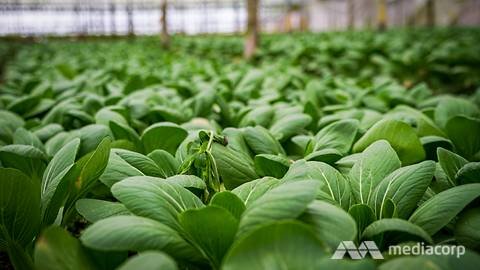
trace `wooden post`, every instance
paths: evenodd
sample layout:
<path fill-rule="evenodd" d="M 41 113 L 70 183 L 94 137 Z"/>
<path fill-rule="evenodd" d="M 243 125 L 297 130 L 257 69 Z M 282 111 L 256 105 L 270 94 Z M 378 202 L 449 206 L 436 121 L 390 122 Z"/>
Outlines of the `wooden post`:
<path fill-rule="evenodd" d="M 465 8 L 466 1 L 464 0 L 458 0 L 457 3 L 457 8 L 450 12 L 449 17 L 449 26 L 455 26 L 457 25 L 459 21 L 463 11 Z"/>
<path fill-rule="evenodd" d="M 308 2 L 301 4 L 301 16 L 300 27 L 301 31 L 308 31 L 309 29 L 309 23 L 310 19 L 309 16 L 309 12 L 308 8 L 310 8 Z"/>
<path fill-rule="evenodd" d="M 133 9 L 131 1 L 128 1 L 127 4 L 126 8 L 127 16 L 128 34 L 130 36 L 134 36 L 134 31 L 133 14 Z"/>
<path fill-rule="evenodd" d="M 99 18 L 96 19 L 99 21 L 99 31 L 101 34 L 102 35 L 106 35 L 104 19 L 104 14 L 105 6 L 103 5 L 99 5 L 101 6 L 97 7 L 97 13 Z"/>
<path fill-rule="evenodd" d="M 76 1 L 73 8 L 75 19 L 75 30 L 74 30 L 78 35 L 82 36 L 83 34 L 83 30 L 81 17 L 80 12 L 80 8 L 77 2 Z"/>
<path fill-rule="evenodd" d="M 167 1 L 168 0 L 162 0 L 161 5 L 161 17 L 160 21 L 161 25 L 161 34 L 160 39 L 161 37 L 161 44 L 164 48 L 168 48 L 170 44 L 170 38 L 168 32 L 167 13 L 168 6 Z"/>
<path fill-rule="evenodd" d="M 240 14 L 240 7 L 238 2 L 236 1 L 233 2 L 235 13 L 235 33 L 240 33 L 241 31 Z"/>
<path fill-rule="evenodd" d="M 387 5 L 386 0 L 377 0 L 377 26 L 378 30 L 382 31 L 386 29 L 387 25 L 387 19 L 388 21 L 387 12 Z"/>
<path fill-rule="evenodd" d="M 435 26 L 435 4 L 434 0 L 427 0 L 426 5 L 426 22 L 427 26 L 431 27 Z"/>
<path fill-rule="evenodd" d="M 116 7 L 114 2 L 111 2 L 110 5 L 110 31 L 111 35 L 115 36 L 116 34 L 116 17 L 115 13 L 116 11 Z"/>
<path fill-rule="evenodd" d="M 354 4 L 354 0 L 348 0 L 347 3 L 348 22 L 348 28 L 349 30 L 353 30 L 355 25 L 355 13 Z"/>
<path fill-rule="evenodd" d="M 247 28 L 244 47 L 244 57 L 247 59 L 251 59 L 255 53 L 259 42 L 259 37 L 258 14 L 258 10 L 259 0 L 247 0 Z"/>

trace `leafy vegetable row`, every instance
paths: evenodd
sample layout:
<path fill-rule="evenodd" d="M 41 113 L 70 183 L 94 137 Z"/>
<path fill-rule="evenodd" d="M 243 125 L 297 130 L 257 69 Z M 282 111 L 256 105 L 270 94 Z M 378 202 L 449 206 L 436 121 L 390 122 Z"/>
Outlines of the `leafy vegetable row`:
<path fill-rule="evenodd" d="M 158 50 L 152 40 L 78 43 L 55 42 L 20 48 L 16 58 L 8 63 L 0 98 L 0 251 L 8 253 L 10 262 L 18 269 L 386 269 L 429 265 L 443 269 L 475 269 L 479 262 L 480 188 L 480 91 L 467 96 L 434 94 L 436 77 L 430 73 L 427 78 L 404 70 L 414 71 L 412 61 L 434 47 L 427 62 L 416 63 L 430 72 L 448 57 L 450 85 L 468 91 L 480 85 L 475 81 L 478 62 L 468 48 L 457 55 L 450 54 L 451 43 L 471 44 L 479 38 L 477 31 L 467 29 L 457 33 L 459 40 L 444 41 L 446 30 L 435 32 L 389 32 L 376 36 L 368 32 L 266 37 L 263 51 L 257 57 L 257 66 L 234 59 L 239 40 L 230 37 L 178 38 L 178 49 L 167 52 Z M 468 249 L 463 257 L 444 256 L 392 257 L 387 254 L 388 247 L 395 244 L 412 245 L 416 243 L 465 245 Z M 358 243 L 373 239 L 387 260 L 335 260 L 329 259 L 342 240 Z M 340 68 L 346 60 L 354 70 L 363 66 L 361 75 Z M 284 48 L 290 48 L 283 58 L 277 55 Z M 460 66 L 466 67 L 466 73 L 452 71 Z M 418 37 L 413 49 L 405 46 Z M 400 62 L 397 51 L 405 55 Z M 386 45 L 382 52 L 373 51 Z"/>

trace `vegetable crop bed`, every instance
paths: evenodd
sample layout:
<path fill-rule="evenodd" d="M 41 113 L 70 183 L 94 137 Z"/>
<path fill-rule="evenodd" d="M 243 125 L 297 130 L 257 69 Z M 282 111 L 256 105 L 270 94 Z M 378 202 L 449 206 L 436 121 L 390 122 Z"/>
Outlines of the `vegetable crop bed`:
<path fill-rule="evenodd" d="M 480 29 L 441 29 L 436 30 L 398 30 L 381 33 L 367 32 L 281 35 L 263 36 L 261 49 L 250 63 L 241 59 L 242 41 L 240 37 L 175 37 L 170 51 L 162 51 L 157 39 L 145 37 L 134 40 L 84 41 L 51 40 L 29 45 L 0 44 L 3 53 L 15 46 L 16 56 L 5 63 L 0 92 L 0 265 L 17 269 L 250 269 L 477 269 L 480 262 L 480 103 Z M 457 254 L 392 254 L 391 247 L 413 249 L 420 244 L 424 251 L 443 244 L 441 250 L 457 250 Z"/>

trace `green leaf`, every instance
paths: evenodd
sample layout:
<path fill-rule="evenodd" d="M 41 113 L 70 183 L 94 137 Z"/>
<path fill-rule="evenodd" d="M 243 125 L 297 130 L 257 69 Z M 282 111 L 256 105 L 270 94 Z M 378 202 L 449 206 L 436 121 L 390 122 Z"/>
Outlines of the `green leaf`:
<path fill-rule="evenodd" d="M 45 152 L 45 148 L 43 144 L 38 137 L 29 131 L 21 127 L 16 130 L 13 136 L 13 144 L 26 145 L 30 145 L 35 147 L 43 152 Z"/>
<path fill-rule="evenodd" d="M 266 177 L 254 180 L 250 182 L 245 183 L 231 191 L 240 198 L 244 203 L 247 207 L 257 199 L 267 192 L 269 190 L 273 188 L 281 182 L 279 180 L 271 177 Z"/>
<path fill-rule="evenodd" d="M 382 264 L 378 269 L 381 270 L 392 270 L 415 269 L 421 269 L 450 270 L 454 270 L 477 269 L 480 262 L 480 256 L 476 253 L 472 251 L 467 250 L 463 256 L 458 256 L 457 254 L 447 255 L 433 255 L 411 256 L 405 256 L 388 261 Z"/>
<path fill-rule="evenodd" d="M 383 209 L 382 207 L 381 211 L 382 210 L 380 214 L 381 216 L 381 218 L 398 218 L 397 207 L 394 201 L 390 198 L 389 198 L 384 201 Z"/>
<path fill-rule="evenodd" d="M 12 142 L 12 137 L 15 130 L 20 127 L 25 125 L 25 121 L 19 116 L 9 111 L 4 110 L 0 110 L 0 140 L 10 143 Z"/>
<path fill-rule="evenodd" d="M 416 239 L 419 238 L 429 243 L 433 243 L 433 241 L 427 232 L 426 232 L 420 227 L 408 221 L 402 219 L 394 218 L 389 218 L 385 219 L 378 220 L 372 223 L 363 231 L 362 238 L 365 239 L 372 239 L 376 236 L 381 234 L 390 233 L 384 237 L 395 239 L 388 242 L 389 243 L 397 243 L 405 240 L 412 236 Z"/>
<path fill-rule="evenodd" d="M 441 128 L 445 128 L 450 119 L 454 118 L 455 116 L 480 117 L 480 112 L 477 106 L 476 106 L 470 101 L 462 98 L 452 97 L 448 97 L 442 99 L 438 104 L 435 109 L 435 120 Z"/>
<path fill-rule="evenodd" d="M 362 153 L 356 153 L 344 157 L 339 160 L 336 163 L 335 161 L 335 165 L 341 173 L 348 176 L 348 175 L 350 172 L 355 163 L 361 159 L 362 155 Z"/>
<path fill-rule="evenodd" d="M 180 123 L 188 121 L 191 117 L 192 112 L 191 109 L 187 108 L 188 109 L 182 108 L 175 109 L 162 105 L 155 105 L 151 110 L 151 112 L 159 115 L 161 119 L 163 119 L 170 122 L 176 123 Z"/>
<path fill-rule="evenodd" d="M 284 141 L 288 139 L 294 135 L 298 133 L 308 125 L 312 121 L 311 117 L 305 114 L 295 113 L 297 114 L 291 114 L 281 118 L 273 123 L 269 129 L 274 138 L 280 141 Z"/>
<path fill-rule="evenodd" d="M 24 270 L 34 269 L 34 265 L 30 253 L 29 255 L 29 250 L 28 250 L 23 246 L 16 242 L 12 242 L 8 245 L 5 247 L 2 246 L 3 244 L 0 237 L 0 247 L 3 251 L 4 249 L 8 255 L 8 259 L 10 262 L 14 269 L 26 269 Z"/>
<path fill-rule="evenodd" d="M 431 183 L 429 188 L 435 193 L 438 193 L 454 186 L 448 178 L 438 162 L 436 164 L 436 168 L 434 176 L 434 178 Z"/>
<path fill-rule="evenodd" d="M 97 181 L 104 171 L 108 163 L 110 151 L 110 138 L 107 137 L 103 139 L 94 152 L 83 157 L 75 164 L 73 168 L 66 177 L 67 178 L 65 186 L 62 185 L 62 190 L 66 187 L 67 183 L 72 185 L 67 200 L 64 207 L 64 213 L 63 224 L 70 221 L 74 214 L 75 202 L 87 194 L 97 183 Z M 44 217 L 44 221 L 47 220 L 49 225 L 53 221 L 56 216 L 56 214 L 61 205 L 62 204 L 58 203 L 52 207 Z M 60 191 L 59 198 L 51 199 L 60 202 L 63 196 L 64 191 Z"/>
<path fill-rule="evenodd" d="M 20 157 L 31 159 L 35 159 L 43 161 L 47 161 L 48 159 L 46 155 L 39 149 L 34 146 L 30 145 L 14 144 L 10 144 L 12 145 L 7 145 L 0 147 L 0 157 L 2 158 L 2 162 L 8 161 L 14 163 L 15 156 Z"/>
<path fill-rule="evenodd" d="M 359 122 L 354 119 L 346 119 L 344 120 L 337 121 L 321 129 L 315 136 L 315 144 L 314 151 L 331 148 L 331 149 L 335 149 L 343 155 L 349 152 L 355 139 L 358 129 Z"/>
<path fill-rule="evenodd" d="M 244 132 L 240 129 L 232 128 L 228 127 L 230 128 L 225 128 L 221 133 L 225 135 L 227 142 L 228 140 L 228 147 L 235 150 L 243 153 L 244 155 L 249 156 L 251 155 L 251 152 L 245 141 L 243 133 Z"/>
<path fill-rule="evenodd" d="M 245 140 L 247 144 L 250 148 L 256 154 L 270 154 L 275 155 L 280 154 L 285 155 L 285 151 L 277 140 L 273 136 L 268 130 L 261 126 L 256 126 L 254 127 L 248 127 L 244 129 L 243 134 Z"/>
<path fill-rule="evenodd" d="M 160 222 L 174 229 L 180 228 L 177 217 L 180 213 L 189 209 L 202 207 L 203 203 L 192 193 L 179 185 L 169 183 L 163 179 L 145 176 L 137 176 L 128 178 L 119 182 L 112 186 L 111 191 L 116 198 L 125 205 L 127 209 L 136 215 L 151 218 Z"/>
<path fill-rule="evenodd" d="M 308 204 L 314 200 L 318 186 L 318 182 L 311 180 L 288 182 L 269 190 L 262 196 L 250 204 L 244 212 L 240 221 L 240 225 L 238 235 L 242 235 L 267 222 L 286 219 L 295 219 L 307 208 Z"/>
<path fill-rule="evenodd" d="M 403 121 L 407 123 L 412 123 L 416 130 L 419 137 L 428 136 L 437 136 L 444 137 L 445 135 L 443 131 L 434 123 L 434 121 L 420 111 L 404 105 L 400 105 L 395 108 L 384 117 Z"/>
<path fill-rule="evenodd" d="M 200 117 L 206 116 L 210 114 L 212 110 L 213 102 L 214 104 L 216 97 L 215 99 L 216 92 L 214 89 L 210 88 L 210 89 L 202 91 L 197 94 L 193 97 L 192 102 L 193 104 L 191 105 L 195 116 Z"/>
<path fill-rule="evenodd" d="M 127 80 L 125 85 L 123 89 L 123 93 L 127 95 L 137 90 L 141 89 L 146 86 L 141 76 L 136 74 L 133 75 L 131 75 L 126 78 Z"/>
<path fill-rule="evenodd" d="M 140 171 L 145 175 L 149 176 L 162 177 L 166 177 L 166 172 L 161 168 L 149 157 L 142 154 L 131 151 L 119 149 L 114 149 L 113 152 L 119 156 L 129 164 L 135 168 Z"/>
<path fill-rule="evenodd" d="M 357 203 L 368 203 L 377 185 L 389 174 L 400 167 L 400 161 L 397 155 L 388 142 L 383 139 L 372 144 L 366 149 L 362 153 L 359 160 L 356 161 L 349 173 L 349 177 L 351 189 Z"/>
<path fill-rule="evenodd" d="M 110 138 L 106 138 L 101 141 L 96 150 L 88 157 L 85 165 L 81 170 L 79 175 L 76 178 L 74 184 L 75 189 L 79 192 L 85 192 L 93 186 L 95 181 L 101 176 L 105 169 L 107 165 L 109 159 L 110 149 L 110 145 L 111 141 Z"/>
<path fill-rule="evenodd" d="M 388 111 L 388 105 L 385 100 L 384 100 L 379 97 L 372 95 L 367 95 L 363 97 L 362 102 L 368 108 L 378 111 L 383 112 Z"/>
<path fill-rule="evenodd" d="M 79 240 L 71 236 L 68 232 L 61 228 L 52 226 L 54 227 L 48 227 L 42 234 L 36 242 L 34 256 L 36 269 L 68 270 L 82 270 L 95 269 L 87 254 L 80 244 Z"/>
<path fill-rule="evenodd" d="M 139 251 L 156 250 L 163 251 L 176 258 L 190 260 L 194 261 L 199 259 L 198 255 L 194 248 L 181 237 L 176 231 L 165 225 L 153 220 L 146 218 L 134 216 L 114 216 L 98 221 L 86 229 L 83 233 L 80 239 L 85 246 L 93 249 L 107 251 Z"/>
<path fill-rule="evenodd" d="M 455 177 L 457 173 L 460 169 L 461 168 L 468 163 L 468 161 L 462 157 L 450 151 L 446 150 L 442 148 L 438 148 L 437 150 L 437 154 L 441 168 L 442 168 L 448 178 L 449 181 L 452 187 L 456 185 L 456 177 Z"/>
<path fill-rule="evenodd" d="M 310 225 L 314 230 L 318 238 L 324 240 L 333 250 L 343 241 L 354 241 L 357 236 L 357 226 L 355 220 L 343 209 L 323 201 L 316 200 L 309 204 L 305 212 L 300 216 L 300 220 Z"/>
<path fill-rule="evenodd" d="M 52 199 L 62 200 L 60 198 L 65 198 L 66 194 L 59 194 L 65 192 L 65 188 L 56 189 L 60 185 L 65 185 L 67 183 L 61 184 L 62 181 L 69 181 L 65 177 L 74 165 L 76 156 L 80 143 L 80 139 L 77 138 L 67 144 L 58 151 L 48 165 L 43 176 L 41 186 L 41 193 L 42 217 L 44 216 L 46 211 L 50 204 Z M 62 204 L 59 202 L 54 202 L 54 204 Z"/>
<path fill-rule="evenodd" d="M 455 178 L 456 183 L 461 184 L 476 183 L 480 182 L 480 162 L 472 162 L 464 165 L 461 169 L 457 171 Z"/>
<path fill-rule="evenodd" d="M 10 144 L 12 145 L 8 145 L 0 147 L 0 162 L 2 165 L 2 167 L 14 168 L 19 170 L 25 173 L 35 181 L 40 181 L 46 166 L 48 159 L 44 152 L 34 146 L 28 145 Z"/>
<path fill-rule="evenodd" d="M 437 152 L 438 148 L 443 148 L 448 150 L 452 150 L 453 149 L 453 145 L 451 141 L 443 137 L 433 136 L 428 136 L 420 138 L 420 139 L 426 153 L 426 159 L 431 160 L 438 160 Z"/>
<path fill-rule="evenodd" d="M 303 160 L 299 160 L 292 165 L 286 174 L 282 179 L 282 181 L 289 182 L 303 180 L 316 180 L 319 184 L 319 191 L 317 195 L 317 199 L 326 200 L 333 203 L 336 202 L 343 208 L 348 209 L 350 198 L 350 190 L 348 182 L 335 168 L 325 163 L 312 161 L 306 162 Z"/>
<path fill-rule="evenodd" d="M 103 219 L 113 216 L 124 215 L 129 215 L 131 214 L 128 210 L 123 204 L 116 202 L 112 202 L 94 199 L 81 199 L 77 201 L 75 206 L 77 211 L 88 221 L 92 223 L 96 222 Z"/>
<path fill-rule="evenodd" d="M 48 96 L 44 96 L 36 105 L 28 108 L 28 112 L 23 115 L 24 118 L 29 120 L 34 117 L 47 117 L 50 110 L 54 110 L 57 103 L 62 108 L 61 103 L 54 99 Z M 32 95 L 50 95 L 52 89 L 46 85 L 51 83 L 44 83 L 42 87 L 38 87 L 32 91 Z M 46 121 L 41 121 L 38 119 L 40 124 L 43 126 L 47 126 L 49 125 Z M 36 93 L 35 92 L 41 88 L 41 90 Z M 62 128 L 61 130 L 63 130 L 63 126 Z"/>
<path fill-rule="evenodd" d="M 126 178 L 133 176 L 143 176 L 144 173 L 132 165 L 115 153 L 116 150 L 111 150 L 109 158 L 108 163 L 103 174 L 100 176 L 99 180 L 104 184 L 109 187 L 113 186 L 116 183 Z M 148 159 L 146 163 L 150 164 Z M 138 166 L 135 162 L 134 164 Z"/>
<path fill-rule="evenodd" d="M 226 188 L 231 190 L 237 187 L 246 182 L 248 182 L 258 178 L 254 168 L 254 164 L 252 159 L 241 152 L 235 151 L 229 148 L 217 143 L 213 143 L 212 146 L 212 151 L 211 151 L 216 163 L 218 171 L 223 181 Z"/>
<path fill-rule="evenodd" d="M 81 140 L 81 144 L 79 152 L 79 155 L 82 156 L 86 154 L 95 150 L 106 137 L 112 138 L 111 132 L 110 132 L 109 128 L 103 125 L 94 124 L 92 125 L 88 125 L 81 128 L 73 132 L 73 135 L 79 137 Z"/>
<path fill-rule="evenodd" d="M 359 126 L 359 130 L 367 130 L 372 127 L 372 126 L 383 118 L 383 115 L 379 113 L 380 112 L 374 110 L 364 109 L 363 111 L 363 115 L 360 122 Z"/>
<path fill-rule="evenodd" d="M 74 135 L 75 134 L 64 132 L 63 131 L 50 138 L 45 144 L 46 152 L 48 156 L 53 156 L 66 144 L 70 141 L 78 137 Z"/>
<path fill-rule="evenodd" d="M 242 200 L 233 193 L 229 191 L 224 191 L 222 192 L 216 193 L 212 198 L 210 202 L 210 205 L 221 207 L 229 211 L 235 218 L 240 219 L 241 215 L 242 215 L 246 208 Z"/>
<path fill-rule="evenodd" d="M 253 270 L 276 269 L 321 269 L 321 258 L 327 256 L 327 249 L 324 244 L 317 239 L 312 231 L 304 225 L 298 222 L 292 221 L 284 221 L 265 225 L 253 231 L 245 237 L 238 240 L 230 250 L 223 263 L 222 269 L 227 270 L 239 270 L 246 269 Z"/>
<path fill-rule="evenodd" d="M 154 251 L 146 251 L 134 256 L 130 258 L 123 264 L 117 270 L 178 270 L 177 265 L 175 261 L 170 257 L 162 252 Z"/>
<path fill-rule="evenodd" d="M 238 126 L 241 127 L 260 125 L 261 126 L 268 127 L 270 124 L 274 115 L 274 108 L 271 106 L 261 106 L 254 108 L 246 114 L 243 117 L 240 122 Z"/>
<path fill-rule="evenodd" d="M 167 122 L 155 124 L 145 129 L 141 137 L 146 153 L 149 153 L 157 149 L 161 149 L 165 150 L 174 156 L 177 148 L 180 144 L 187 136 L 188 132 L 176 124 Z"/>
<path fill-rule="evenodd" d="M 480 134 L 480 120 L 475 118 L 470 118 L 462 116 L 457 116 L 450 119 L 447 123 L 445 128 L 447 133 L 449 137 L 452 141 L 458 153 L 469 160 L 473 159 L 476 154 L 480 151 L 480 136 L 477 134 Z"/>
<path fill-rule="evenodd" d="M 372 270 L 376 269 L 375 264 L 376 263 L 372 260 L 367 257 L 360 260 L 351 260 L 347 259 L 337 260 L 333 260 L 329 258 L 322 259 L 318 269 L 339 270 Z"/>
<path fill-rule="evenodd" d="M 161 168 L 165 175 L 165 177 L 168 177 L 176 175 L 178 170 L 179 169 L 181 164 L 179 163 L 177 159 L 165 150 L 155 150 L 148 154 L 149 159 L 150 158 L 156 163 L 159 168 Z"/>
<path fill-rule="evenodd" d="M 369 204 L 375 211 L 376 214 L 379 219 L 383 218 L 382 214 L 386 205 L 387 200 L 390 199 L 394 202 L 399 218 L 407 219 L 415 208 L 429 186 L 435 171 L 435 163 L 432 161 L 425 161 L 421 163 L 400 168 L 390 174 L 379 183 L 370 199 Z"/>
<path fill-rule="evenodd" d="M 259 176 L 263 177 L 264 176 L 271 176 L 276 178 L 280 178 L 284 176 L 288 169 L 290 165 L 289 160 L 282 156 L 273 155 L 269 154 L 260 154 L 255 156 L 254 161 L 255 166 L 255 170 Z"/>
<path fill-rule="evenodd" d="M 143 151 L 143 144 L 142 144 L 139 136 L 135 130 L 129 126 L 123 123 L 121 123 L 114 121 L 110 121 L 109 124 L 110 129 L 112 132 L 113 136 L 116 140 L 125 139 L 130 141 L 133 142 L 139 151 Z"/>
<path fill-rule="evenodd" d="M 22 247 L 28 245 L 38 233 L 40 222 L 40 199 L 39 184 L 34 181 L 18 170 L 9 168 L 0 168 L 0 247 L 17 243 Z"/>
<path fill-rule="evenodd" d="M 62 126 L 58 124 L 54 123 L 50 124 L 48 124 L 35 130 L 33 133 L 35 135 L 42 141 L 44 142 L 48 140 L 57 134 L 58 134 L 64 130 Z"/>
<path fill-rule="evenodd" d="M 348 212 L 353 218 L 355 221 L 357 225 L 357 231 L 359 235 L 358 240 L 360 240 L 360 237 L 365 228 L 376 220 L 375 214 L 374 212 L 368 205 L 364 204 L 356 204 L 352 206 L 351 206 Z"/>
<path fill-rule="evenodd" d="M 208 206 L 203 208 L 188 210 L 180 214 L 179 219 L 183 229 L 193 241 L 206 255 L 214 269 L 218 269 L 224 256 L 233 242 L 238 226 L 238 220 L 228 211 L 226 209 L 215 206 Z"/>
<path fill-rule="evenodd" d="M 25 95 L 16 99 L 11 103 L 7 107 L 8 110 L 19 114 L 20 115 L 24 115 L 26 114 L 40 102 L 40 97 L 35 95 Z"/>
<path fill-rule="evenodd" d="M 426 154 L 418 137 L 414 129 L 407 124 L 401 121 L 390 119 L 385 119 L 377 123 L 368 130 L 355 144 L 353 148 L 353 152 L 361 152 L 374 142 L 383 139 L 388 141 L 393 149 L 396 151 L 403 165 L 407 165 L 415 163 L 424 159 Z"/>
<path fill-rule="evenodd" d="M 461 214 L 455 225 L 454 235 L 456 240 L 461 244 L 469 248 L 476 250 L 480 247 L 480 231 L 477 229 L 480 228 L 480 209 L 478 206 L 477 208 L 473 208 L 466 211 Z"/>
<path fill-rule="evenodd" d="M 325 148 L 327 149 L 318 150 L 311 153 L 307 155 L 304 159 L 308 161 L 316 161 L 323 162 L 328 164 L 333 165 L 339 160 L 342 158 L 342 154 L 337 150 L 332 148 Z"/>
<path fill-rule="evenodd" d="M 409 221 L 423 228 L 428 234 L 433 235 L 446 225 L 471 202 L 475 199 L 480 196 L 480 186 L 479 182 L 474 184 L 468 184 L 451 188 L 436 195 L 431 198 L 417 208 L 410 218 Z"/>
<path fill-rule="evenodd" d="M 311 147 L 312 136 L 304 135 L 298 135 L 291 138 L 291 143 L 287 144 L 287 147 L 290 146 L 290 149 L 288 149 L 289 154 L 293 154 L 304 155 L 308 147 L 312 148 Z"/>
<path fill-rule="evenodd" d="M 112 110 L 108 108 L 102 108 L 96 113 L 94 117 L 97 124 L 101 124 L 109 127 L 109 123 L 112 122 L 120 123 L 126 125 L 127 123 L 126 119 L 119 113 Z"/>
<path fill-rule="evenodd" d="M 82 126 L 91 124 L 91 126 L 94 126 L 95 119 L 88 113 L 82 110 L 77 109 L 74 107 L 70 107 L 64 106 L 62 114 L 64 115 L 60 115 L 60 120 L 61 118 L 62 117 L 66 117 L 70 119 L 70 121 L 75 122 L 80 122 Z M 107 129 L 103 129 L 103 131 L 107 131 Z M 84 131 L 81 133 L 86 134 Z M 96 129 L 99 131 L 102 129 Z M 104 139 L 101 136 L 100 139 Z M 45 120 L 47 118 L 44 118 L 44 122 Z M 49 111 L 52 112 L 53 110 Z"/>
<path fill-rule="evenodd" d="M 165 181 L 170 182 L 168 183 L 176 184 L 188 189 L 193 189 L 204 190 L 206 189 L 206 185 L 204 181 L 200 178 L 194 175 L 175 175 L 165 179 Z"/>
<path fill-rule="evenodd" d="M 95 265 L 95 269 L 102 270 L 115 269 L 128 258 L 128 251 L 102 251 L 90 249 L 87 249 L 90 258 Z"/>
<path fill-rule="evenodd" d="M 70 80 L 71 80 L 77 76 L 78 74 L 76 69 L 74 68 L 69 64 L 65 62 L 61 63 L 59 63 L 55 65 L 56 70 L 67 79 Z"/>

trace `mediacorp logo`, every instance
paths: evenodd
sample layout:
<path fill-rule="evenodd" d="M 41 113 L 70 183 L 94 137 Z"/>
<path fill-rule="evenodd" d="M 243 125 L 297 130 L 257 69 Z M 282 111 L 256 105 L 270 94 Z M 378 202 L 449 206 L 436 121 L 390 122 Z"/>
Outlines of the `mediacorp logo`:
<path fill-rule="evenodd" d="M 331 259 L 343 259 L 347 252 L 351 259 L 362 259 L 366 257 L 367 253 L 374 259 L 385 259 L 382 255 L 374 241 L 367 241 L 361 242 L 358 248 L 353 241 L 342 241 L 337 248 Z"/>
<path fill-rule="evenodd" d="M 388 254 L 393 256 L 400 255 L 415 255 L 413 256 L 426 255 L 455 256 L 458 258 L 464 255 L 466 250 L 464 246 L 460 245 L 434 245 L 436 246 L 426 245 L 423 243 L 416 243 L 413 245 L 394 245 L 388 247 Z M 385 259 L 374 241 L 367 241 L 361 242 L 358 248 L 353 241 L 342 241 L 337 248 L 331 259 L 343 259 L 347 252 L 350 258 L 356 260 L 365 258 L 368 253 L 372 259 Z"/>

